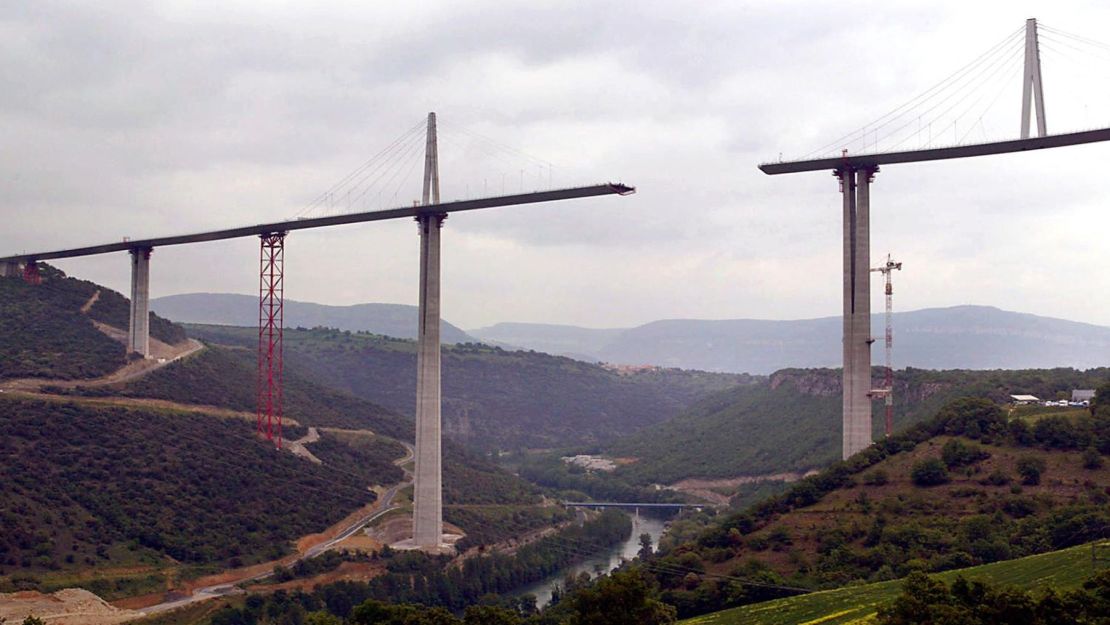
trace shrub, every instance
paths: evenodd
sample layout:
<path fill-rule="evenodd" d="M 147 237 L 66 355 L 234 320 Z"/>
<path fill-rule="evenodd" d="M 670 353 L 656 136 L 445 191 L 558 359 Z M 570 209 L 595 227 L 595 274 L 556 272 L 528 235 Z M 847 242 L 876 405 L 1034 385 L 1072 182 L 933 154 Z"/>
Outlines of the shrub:
<path fill-rule="evenodd" d="M 939 423 L 943 424 L 943 432 L 952 435 L 960 435 L 974 439 L 987 438 L 1006 432 L 1007 422 L 998 405 L 988 399 L 967 397 L 955 400 L 947 404 L 938 412 L 937 419 Z"/>
<path fill-rule="evenodd" d="M 983 562 L 987 563 L 1010 559 L 1012 551 L 1009 545 L 1001 539 L 982 539 L 971 543 L 971 553 Z"/>
<path fill-rule="evenodd" d="M 1016 444 L 1022 446 L 1032 446 L 1036 441 L 1032 431 L 1026 422 L 1019 418 L 1016 418 L 1009 422 L 1009 434 L 1012 441 Z"/>
<path fill-rule="evenodd" d="M 1031 515 L 1035 513 L 1037 509 L 1037 505 L 1034 500 L 1024 497 L 1015 496 L 1007 499 L 1001 506 L 1001 510 L 1008 515 L 1014 518 L 1023 518 Z"/>
<path fill-rule="evenodd" d="M 1000 486 L 1004 486 L 1010 483 L 1011 479 L 1010 477 L 1001 471 L 996 469 L 986 478 L 980 482 L 985 485 Z"/>
<path fill-rule="evenodd" d="M 1059 416 L 1050 416 L 1040 420 L 1035 424 L 1033 431 L 1035 439 L 1047 448 L 1060 449 L 1074 449 L 1080 447 L 1083 437 L 1076 425 L 1066 418 Z"/>
<path fill-rule="evenodd" d="M 1090 470 L 1095 470 L 1099 469 L 1104 465 L 1101 453 L 1095 447 L 1089 447 L 1084 452 L 1082 457 L 1083 461 L 1083 468 Z"/>
<path fill-rule="evenodd" d="M 937 458 L 925 459 L 914 464 L 911 473 L 911 479 L 915 485 L 925 487 L 933 486 L 943 484 L 949 482 L 949 474 L 944 462 Z"/>
<path fill-rule="evenodd" d="M 787 528 L 781 526 L 774 529 L 767 537 L 768 541 L 775 547 L 791 545 L 793 542 L 791 534 Z"/>
<path fill-rule="evenodd" d="M 1036 485 L 1040 483 L 1041 477 L 1046 467 L 1045 463 L 1042 459 L 1032 456 L 1024 456 L 1017 461 L 1017 469 L 1022 478 L 1022 483 L 1026 485 Z"/>
<path fill-rule="evenodd" d="M 888 475 L 883 469 L 878 469 L 865 476 L 864 481 L 865 484 L 875 486 L 879 486 L 887 484 L 889 480 Z"/>
<path fill-rule="evenodd" d="M 985 451 L 977 444 L 967 444 L 957 439 L 951 439 L 942 447 L 942 459 L 948 468 L 953 468 L 961 466 L 970 465 L 990 457 L 989 453 Z"/>

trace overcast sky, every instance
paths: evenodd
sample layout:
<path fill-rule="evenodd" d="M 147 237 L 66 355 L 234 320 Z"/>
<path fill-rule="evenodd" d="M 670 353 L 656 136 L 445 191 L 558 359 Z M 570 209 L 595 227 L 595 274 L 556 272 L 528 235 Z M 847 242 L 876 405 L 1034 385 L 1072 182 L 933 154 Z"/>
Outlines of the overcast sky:
<path fill-rule="evenodd" d="M 834 143 L 978 58 L 1033 17 L 1061 31 L 1109 41 L 1110 7 L 1106 2 L 604 2 L 146 2 L 76 3 L 16 0 L 0 7 L 0 254 L 259 223 L 296 216 L 323 191 L 436 111 L 440 121 L 443 199 L 619 179 L 638 188 L 637 194 L 453 215 L 443 237 L 444 318 L 468 329 L 505 320 L 617 327 L 664 318 L 806 318 L 840 313 L 841 214 L 836 182 L 827 172 L 769 177 L 755 169 L 761 161 L 798 157 L 826 144 L 859 152 L 867 145 Z M 873 263 L 891 251 L 906 267 L 896 278 L 896 309 L 973 303 L 1110 325 L 1108 144 L 1036 153 L 884 168 L 872 188 Z M 372 302 L 416 303 L 418 237 L 408 220 L 291 233 L 286 245 L 286 298 L 332 304 Z M 965 88 L 972 96 L 945 118 L 947 106 L 917 113 L 903 148 L 1017 137 L 1020 113 L 1020 51 L 1015 47 Z M 1057 33 L 1042 52 L 1049 132 L 1110 125 L 1110 50 Z M 247 239 L 154 250 L 152 296 L 199 291 L 257 293 L 258 242 Z M 419 197 L 419 149 L 382 161 L 397 175 L 358 191 L 371 206 L 408 204 Z M 128 257 L 119 254 L 58 262 L 66 272 L 127 292 Z M 874 308 L 881 309 L 881 285 L 874 281 Z"/>

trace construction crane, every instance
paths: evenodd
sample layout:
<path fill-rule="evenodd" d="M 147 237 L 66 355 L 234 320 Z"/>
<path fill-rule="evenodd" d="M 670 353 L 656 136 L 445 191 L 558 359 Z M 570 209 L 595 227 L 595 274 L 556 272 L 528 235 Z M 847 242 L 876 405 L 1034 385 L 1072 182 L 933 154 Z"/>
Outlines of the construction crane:
<path fill-rule="evenodd" d="M 889 253 L 885 265 L 870 270 L 874 272 L 880 272 L 885 278 L 886 312 L 885 317 L 885 357 L 886 365 L 884 377 L 883 388 L 871 390 L 871 397 L 883 397 L 885 405 L 885 436 L 889 437 L 892 433 L 893 391 L 893 375 L 892 352 L 893 343 L 892 320 L 892 274 L 894 270 L 901 270 L 903 263 L 893 261 Z"/>

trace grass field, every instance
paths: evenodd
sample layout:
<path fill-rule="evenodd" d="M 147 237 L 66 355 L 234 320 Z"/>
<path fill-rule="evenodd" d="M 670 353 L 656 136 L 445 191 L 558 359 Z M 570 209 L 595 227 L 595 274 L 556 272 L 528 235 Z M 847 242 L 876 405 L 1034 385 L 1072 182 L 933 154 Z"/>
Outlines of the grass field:
<path fill-rule="evenodd" d="M 1084 407 L 1057 407 L 1028 405 L 1029 406 L 1016 406 L 1011 408 L 1008 415 L 1012 417 L 1020 418 L 1030 424 L 1033 424 L 1042 419 L 1049 417 L 1063 417 L 1069 419 L 1074 419 L 1079 416 L 1089 414 L 1089 409 Z"/>
<path fill-rule="evenodd" d="M 824 591 L 736 608 L 681 621 L 685 625 L 862 625 L 868 622 L 879 606 L 893 600 L 900 592 L 901 580 Z M 1095 571 L 1092 556 L 1092 546 L 1088 544 L 1024 558 L 941 573 L 933 577 L 949 582 L 961 575 L 969 579 L 980 579 L 1027 589 L 1036 589 L 1050 586 L 1060 589 L 1076 588 Z M 1102 542 L 1105 546 L 1110 547 L 1110 542 Z M 1109 566 L 1104 561 L 1101 566 Z"/>

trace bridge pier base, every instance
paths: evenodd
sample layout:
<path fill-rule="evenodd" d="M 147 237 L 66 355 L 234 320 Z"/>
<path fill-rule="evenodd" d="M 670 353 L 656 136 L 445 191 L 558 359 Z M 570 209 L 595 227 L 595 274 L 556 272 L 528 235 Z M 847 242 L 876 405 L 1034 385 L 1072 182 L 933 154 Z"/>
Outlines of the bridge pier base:
<path fill-rule="evenodd" d="M 843 412 L 842 457 L 845 459 L 872 445 L 871 362 L 871 343 L 870 312 L 869 185 L 878 168 L 871 167 L 859 168 L 842 167 L 834 173 L 839 178 L 843 202 L 843 347 L 842 408 Z"/>
<path fill-rule="evenodd" d="M 149 321 L 149 264 L 152 247 L 130 249 L 131 263 L 131 293 L 128 341 L 127 349 L 129 353 L 136 353 L 145 358 L 150 358 Z"/>

